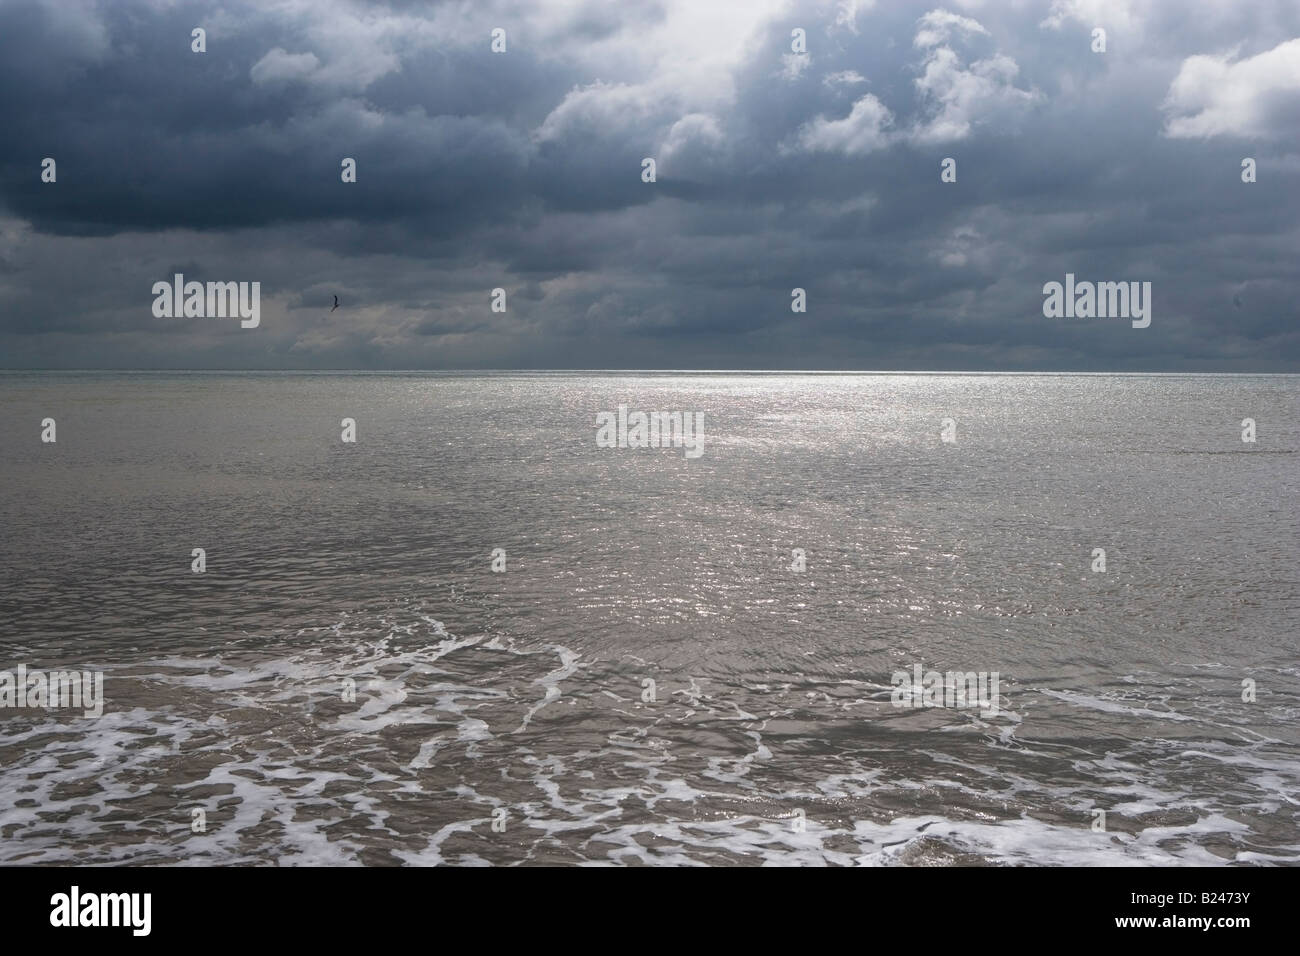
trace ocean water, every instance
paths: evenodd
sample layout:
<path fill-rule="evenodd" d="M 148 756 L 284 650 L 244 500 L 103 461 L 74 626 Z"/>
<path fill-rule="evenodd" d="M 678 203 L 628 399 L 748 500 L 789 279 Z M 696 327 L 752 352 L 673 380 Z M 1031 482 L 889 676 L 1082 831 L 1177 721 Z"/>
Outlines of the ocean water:
<path fill-rule="evenodd" d="M 63 709 L 0 708 L 0 863 L 905 865 L 1004 864 L 1296 864 L 1300 859 L 1299 377 L 1277 376 L 599 374 L 292 374 L 0 373 L 0 668 L 102 670 L 106 705 L 98 719 Z M 597 447 L 595 415 L 619 407 L 704 413 L 704 449 Z M 998 673 L 998 713 L 973 708 L 895 706 L 891 674 L 922 668 Z M 341 419 L 356 419 L 357 442 L 340 441 Z M 40 442 L 44 418 L 57 420 L 57 442 Z M 1242 442 L 1242 419 L 1257 421 L 1258 441 Z M 206 550 L 206 571 L 191 571 L 192 548 Z M 942 419 L 953 419 L 956 442 L 940 441 Z"/>

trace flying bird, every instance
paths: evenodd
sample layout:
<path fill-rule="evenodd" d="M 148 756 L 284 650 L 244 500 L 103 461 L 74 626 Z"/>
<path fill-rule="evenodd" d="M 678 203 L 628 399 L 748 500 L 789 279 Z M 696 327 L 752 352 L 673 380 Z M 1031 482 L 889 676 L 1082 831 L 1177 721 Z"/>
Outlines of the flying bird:
<path fill-rule="evenodd" d="M 339 303 L 338 296 L 334 294 L 333 299 L 334 299 L 333 306 L 330 311 L 331 313 L 339 308 Z"/>

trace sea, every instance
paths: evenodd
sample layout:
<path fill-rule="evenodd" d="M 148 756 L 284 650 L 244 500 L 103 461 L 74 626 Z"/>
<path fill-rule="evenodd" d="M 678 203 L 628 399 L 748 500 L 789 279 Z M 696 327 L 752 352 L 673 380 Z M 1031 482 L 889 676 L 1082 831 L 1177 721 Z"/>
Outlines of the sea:
<path fill-rule="evenodd" d="M 1294 375 L 599 372 L 8 372 L 0 375 L 0 672 L 0 796 L 0 864 L 233 865 L 1294 865 L 1300 862 L 1300 378 Z M 697 455 L 676 443 L 598 442 L 598 420 L 623 413 L 679 412 L 702 423 Z M 16 674 L 101 673 L 102 713 L 40 703 Z M 948 692 L 949 673 L 997 680 L 996 699 L 970 700 Z"/>

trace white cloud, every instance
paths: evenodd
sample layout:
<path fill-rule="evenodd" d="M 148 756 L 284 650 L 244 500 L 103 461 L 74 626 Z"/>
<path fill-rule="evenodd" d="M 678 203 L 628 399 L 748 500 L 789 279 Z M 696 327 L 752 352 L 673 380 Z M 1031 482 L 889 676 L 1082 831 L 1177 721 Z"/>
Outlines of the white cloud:
<path fill-rule="evenodd" d="M 532 133 L 536 141 L 560 140 L 576 129 L 589 137 L 633 138 L 650 144 L 671 145 L 687 130 L 702 131 L 695 119 L 674 133 L 675 123 L 693 115 L 724 116 L 735 105 L 735 71 L 753 53 L 762 28 L 784 9 L 784 0 L 754 0 L 737 3 L 702 3 L 695 0 L 665 0 L 663 16 L 630 22 L 628 26 L 597 41 L 567 37 L 550 44 L 548 56 L 570 61 L 603 78 L 599 81 L 574 87 Z M 782 64 L 786 76 L 795 80 L 807 66 L 807 55 L 792 57 Z M 693 139 L 697 147 L 714 139 L 704 134 Z M 545 21 L 546 4 L 536 5 L 536 16 Z M 544 33 L 539 24 L 529 28 Z"/>
<path fill-rule="evenodd" d="M 826 75 L 823 79 L 824 84 L 831 87 L 856 85 L 867 82 L 867 79 L 855 70 L 845 70 Z"/>
<path fill-rule="evenodd" d="M 1295 133 L 1294 119 L 1300 111 L 1300 39 L 1292 39 L 1256 56 L 1233 62 L 1234 54 L 1193 56 L 1184 60 L 1162 107 L 1168 113 L 1164 133 L 1171 138 L 1205 138 L 1221 135 L 1249 137 Z"/>
<path fill-rule="evenodd" d="M 360 94 L 378 79 L 400 71 L 404 54 L 443 42 L 455 24 L 384 10 L 373 11 L 337 0 L 317 0 L 311 3 L 292 1 L 257 5 L 250 10 L 220 8 L 204 21 L 209 27 L 209 50 L 217 37 L 239 35 L 255 37 L 269 30 L 279 32 L 285 20 L 294 24 L 295 44 L 307 52 L 291 53 L 280 47 L 273 48 L 249 71 L 254 83 L 304 82 L 317 89 L 321 95 Z"/>
<path fill-rule="evenodd" d="M 262 85 L 308 79 L 319 67 L 319 61 L 313 53 L 292 54 L 277 46 L 263 56 L 250 70 L 250 78 L 254 84 Z"/>
<path fill-rule="evenodd" d="M 665 98 L 669 91 L 659 90 L 648 84 L 636 85 L 620 83 L 598 82 L 572 89 L 548 115 L 533 135 L 541 142 L 561 139 L 571 131 L 579 130 L 588 133 L 631 135 L 639 129 L 643 131 L 652 118 L 661 114 L 666 117 L 678 111 L 676 103 Z"/>
<path fill-rule="evenodd" d="M 682 177 L 689 175 L 697 166 L 702 165 L 724 145 L 724 137 L 717 120 L 708 114 L 693 113 L 683 117 L 672 125 L 657 151 L 660 161 L 660 170 L 667 174 Z"/>
<path fill-rule="evenodd" d="M 730 2 L 690 0 L 662 0 L 660 17 L 634 17 L 627 13 L 637 5 L 625 4 L 612 19 L 620 28 L 597 40 L 570 32 L 556 12 L 570 6 L 576 11 L 601 8 L 584 0 L 567 0 L 561 3 L 519 4 L 519 15 L 528 17 L 528 25 L 517 30 L 521 37 L 539 36 L 529 49 L 580 67 L 583 72 L 611 83 L 635 84 L 649 82 L 673 93 L 686 109 L 717 109 L 734 102 L 734 70 L 755 51 L 755 39 L 770 22 L 786 11 L 785 0 L 734 0 Z"/>
<path fill-rule="evenodd" d="M 986 247 L 988 241 L 973 225 L 965 224 L 955 227 L 937 246 L 931 254 L 944 266 L 951 268 L 962 268 L 980 259 L 980 250 Z"/>
<path fill-rule="evenodd" d="M 1028 105 L 1037 98 L 1035 93 L 1019 89 L 1014 85 L 1018 70 L 1016 62 L 1008 56 L 999 54 L 964 67 L 957 53 L 947 46 L 930 51 L 923 73 L 916 81 L 917 88 L 934 108 L 934 113 L 928 120 L 915 126 L 912 135 L 915 140 L 923 142 L 939 142 L 966 138 L 975 122 Z"/>
<path fill-rule="evenodd" d="M 811 56 L 807 54 L 797 54 L 791 53 L 782 55 L 782 69 L 778 72 L 784 79 L 792 81 L 798 79 L 811 63 Z"/>
<path fill-rule="evenodd" d="M 1039 26 L 1059 30 L 1068 19 L 1088 28 L 1102 27 L 1110 31 L 1132 32 L 1140 30 L 1141 17 L 1138 11 L 1140 4 L 1135 0 L 1054 0 L 1048 16 Z"/>
<path fill-rule="evenodd" d="M 846 155 L 862 155 L 885 147 L 889 142 L 888 128 L 893 122 L 892 113 L 873 95 L 868 93 L 855 102 L 848 116 L 842 119 L 830 120 L 820 116 L 804 126 L 799 132 L 798 143 L 804 150 L 812 152 L 840 152 Z"/>
<path fill-rule="evenodd" d="M 936 10 L 926 13 L 918 22 L 920 26 L 913 42 L 916 48 L 922 49 L 936 46 L 949 40 L 953 32 L 958 30 L 967 33 L 987 35 L 987 30 L 976 20 L 958 15 L 945 10 Z"/>
<path fill-rule="evenodd" d="M 874 0 L 840 0 L 837 8 L 835 20 L 832 25 L 832 32 L 836 29 L 846 29 L 854 35 L 858 35 L 857 19 L 860 12 L 870 9 L 874 6 Z"/>
<path fill-rule="evenodd" d="M 988 36 L 988 31 L 978 21 L 942 10 L 934 10 L 920 18 L 913 46 L 926 52 L 916 84 L 923 101 L 922 114 L 905 129 L 893 130 L 894 116 L 884 104 L 871 93 L 858 98 L 848 116 L 838 120 L 820 116 L 803 126 L 795 139 L 804 150 L 840 152 L 849 155 L 860 155 L 884 148 L 896 141 L 935 143 L 964 139 L 976 123 L 1022 109 L 1039 98 L 1037 93 L 1014 86 L 1020 68 L 1012 58 L 1001 53 L 968 64 L 947 42 L 955 34 Z M 859 82 L 862 78 L 850 71 L 825 78 L 827 83 L 849 74 Z"/>

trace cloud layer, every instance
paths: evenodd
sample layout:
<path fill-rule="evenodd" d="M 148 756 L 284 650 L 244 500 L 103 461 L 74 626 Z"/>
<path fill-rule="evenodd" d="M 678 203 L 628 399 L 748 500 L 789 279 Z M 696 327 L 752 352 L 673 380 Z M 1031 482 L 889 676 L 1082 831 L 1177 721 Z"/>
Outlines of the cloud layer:
<path fill-rule="evenodd" d="M 1190 17 L 1179 0 L 855 2 L 496 0 L 480 3 L 76 3 L 0 2 L 0 79 L 6 135 L 0 139 L 0 365 L 12 367 L 567 367 L 1300 370 L 1300 7 L 1282 0 L 1208 0 Z M 154 319 L 151 285 L 178 272 L 195 279 L 262 282 L 262 323 L 253 331 L 217 319 Z M 1044 318 L 1042 286 L 1070 272 L 1084 279 L 1152 282 L 1153 324 Z M 790 312 L 792 288 L 807 289 L 807 313 Z M 57 160 L 57 182 L 41 182 L 43 158 Z M 343 158 L 356 159 L 357 182 L 340 181 Z M 194 28 L 206 30 L 206 53 L 191 52 Z M 1107 52 L 1092 52 L 1092 31 L 1106 29 Z M 506 312 L 491 311 L 492 289 L 506 290 Z M 955 160 L 956 182 L 941 182 L 942 160 Z M 1257 182 L 1242 182 L 1244 158 L 1255 159 Z M 641 180 L 645 157 L 656 160 L 656 182 Z M 493 29 L 504 30 L 505 53 L 492 52 Z"/>

